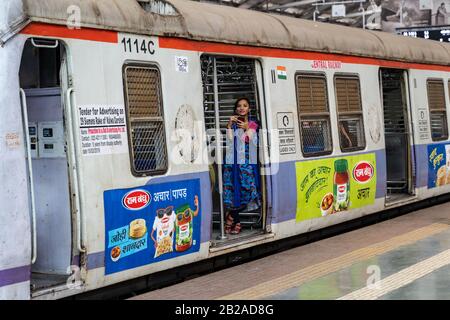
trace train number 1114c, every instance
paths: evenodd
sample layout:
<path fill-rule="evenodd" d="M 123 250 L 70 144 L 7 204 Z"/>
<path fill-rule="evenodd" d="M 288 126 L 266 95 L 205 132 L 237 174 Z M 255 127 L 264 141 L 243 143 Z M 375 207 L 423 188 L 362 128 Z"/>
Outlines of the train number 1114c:
<path fill-rule="evenodd" d="M 121 42 L 123 44 L 123 48 L 125 52 L 129 52 L 132 53 L 134 52 L 139 54 L 140 53 L 149 54 L 153 55 L 155 52 L 154 46 L 155 46 L 154 42 L 151 40 L 144 40 L 146 39 L 141 40 L 129 38 L 124 37 Z"/>

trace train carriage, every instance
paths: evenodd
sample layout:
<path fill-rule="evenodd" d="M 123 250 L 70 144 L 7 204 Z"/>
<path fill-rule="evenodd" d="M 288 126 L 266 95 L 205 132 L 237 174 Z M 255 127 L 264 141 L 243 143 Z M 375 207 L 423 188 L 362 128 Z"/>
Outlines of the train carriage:
<path fill-rule="evenodd" d="M 162 271 L 170 273 L 172 268 L 319 229 L 390 208 L 450 192 L 450 148 L 447 111 L 449 103 L 450 69 L 450 47 L 446 44 L 189 1 L 87 0 L 7 0 L 0 3 L 0 158 L 0 214 L 0 299 L 52 299 L 70 296 Z M 257 150 L 262 203 L 241 213 L 244 230 L 238 237 L 223 234 L 222 163 L 227 150 L 222 137 L 236 98 L 244 96 L 251 101 L 253 115 L 260 125 Z"/>

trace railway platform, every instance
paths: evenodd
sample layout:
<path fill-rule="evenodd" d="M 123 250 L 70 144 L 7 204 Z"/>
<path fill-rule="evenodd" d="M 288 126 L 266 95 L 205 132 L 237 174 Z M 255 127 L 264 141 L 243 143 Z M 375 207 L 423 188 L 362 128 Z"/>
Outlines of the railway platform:
<path fill-rule="evenodd" d="M 415 211 L 389 220 L 291 249 L 230 268 L 185 281 L 181 283 L 135 296 L 131 300 L 268 300 L 416 300 L 446 300 L 450 298 L 450 202 Z"/>

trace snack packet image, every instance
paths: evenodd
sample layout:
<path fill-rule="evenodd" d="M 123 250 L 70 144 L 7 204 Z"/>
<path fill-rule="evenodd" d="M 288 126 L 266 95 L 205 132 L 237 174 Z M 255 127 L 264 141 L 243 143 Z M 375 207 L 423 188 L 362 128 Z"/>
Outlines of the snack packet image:
<path fill-rule="evenodd" d="M 163 254 L 173 252 L 173 243 L 175 224 L 175 214 L 173 210 L 173 205 L 166 208 L 162 208 L 157 210 L 152 230 L 151 237 L 154 242 L 155 248 L 155 258 Z"/>

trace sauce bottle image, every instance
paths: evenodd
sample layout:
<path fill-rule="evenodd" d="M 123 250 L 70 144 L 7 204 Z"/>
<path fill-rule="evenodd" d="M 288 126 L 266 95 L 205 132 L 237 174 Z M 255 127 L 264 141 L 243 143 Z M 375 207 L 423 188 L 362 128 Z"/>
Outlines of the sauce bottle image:
<path fill-rule="evenodd" d="M 193 221 L 193 214 L 189 206 L 190 205 L 185 205 L 177 209 L 176 214 L 176 246 L 175 251 L 180 252 L 188 250 L 192 245 Z"/>
<path fill-rule="evenodd" d="M 348 163 L 346 159 L 339 159 L 334 162 L 334 166 L 335 170 L 334 178 L 333 191 L 335 203 L 334 206 L 334 212 L 338 212 L 340 211 L 347 210 L 349 205 L 350 191 L 349 177 L 348 170 Z"/>

